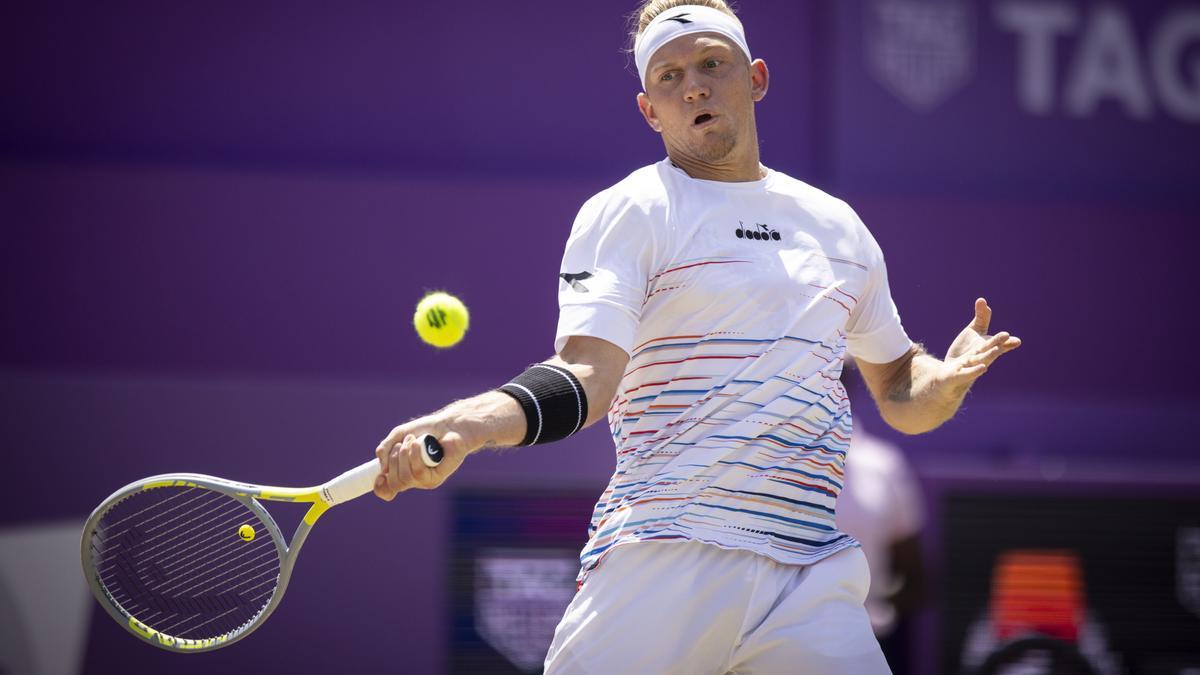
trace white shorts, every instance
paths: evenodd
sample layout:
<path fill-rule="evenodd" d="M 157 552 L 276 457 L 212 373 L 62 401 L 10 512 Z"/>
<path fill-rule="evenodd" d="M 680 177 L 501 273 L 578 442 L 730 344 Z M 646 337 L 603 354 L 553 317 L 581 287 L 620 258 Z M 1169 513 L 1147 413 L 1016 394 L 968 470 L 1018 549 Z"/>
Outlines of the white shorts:
<path fill-rule="evenodd" d="M 847 549 L 810 566 L 783 565 L 749 551 L 729 550 L 697 542 L 640 542 L 616 547 L 589 576 L 560 621 L 544 665 L 548 675 L 596 673 L 651 674 L 834 674 L 873 675 L 890 673 L 863 606 L 869 585 L 869 568 L 860 548 Z"/>

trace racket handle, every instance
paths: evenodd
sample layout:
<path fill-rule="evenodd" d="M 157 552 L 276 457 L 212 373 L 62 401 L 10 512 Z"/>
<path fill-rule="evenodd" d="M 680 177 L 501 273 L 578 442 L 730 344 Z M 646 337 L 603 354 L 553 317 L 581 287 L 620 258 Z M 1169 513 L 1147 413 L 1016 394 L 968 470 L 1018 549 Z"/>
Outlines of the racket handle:
<path fill-rule="evenodd" d="M 380 473 L 378 460 L 372 459 L 344 473 L 321 486 L 321 495 L 330 506 L 336 505 L 359 497 L 373 491 L 375 480 Z M 436 467 L 444 458 L 444 449 L 434 436 L 427 434 L 421 438 L 423 447 L 421 457 L 424 464 L 431 468 Z"/>

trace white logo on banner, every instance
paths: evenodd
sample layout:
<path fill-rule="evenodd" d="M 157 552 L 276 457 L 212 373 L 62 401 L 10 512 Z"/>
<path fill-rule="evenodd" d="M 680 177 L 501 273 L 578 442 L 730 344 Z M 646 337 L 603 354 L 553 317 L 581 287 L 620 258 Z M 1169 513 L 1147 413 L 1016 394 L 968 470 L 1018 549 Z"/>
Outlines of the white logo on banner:
<path fill-rule="evenodd" d="M 1082 8 L 1066 2 L 1032 2 L 1028 0 L 1009 0 L 995 4 L 995 20 L 1000 28 L 1015 35 L 1017 50 L 1017 76 L 1019 104 L 1032 115 L 1049 115 L 1059 108 L 1076 119 L 1096 116 L 1101 104 L 1114 104 L 1132 119 L 1147 120 L 1154 118 L 1158 109 L 1183 122 L 1200 123 L 1200 62 L 1195 55 L 1200 39 L 1200 6 L 1179 6 L 1147 23 L 1151 29 L 1140 35 L 1132 12 L 1112 2 Z M 1058 57 L 1067 45 L 1065 71 Z"/>
<path fill-rule="evenodd" d="M 1176 573 L 1177 597 L 1182 606 L 1200 617 L 1200 527 L 1183 527 L 1177 532 Z"/>
<path fill-rule="evenodd" d="M 536 672 L 541 669 L 556 627 L 576 589 L 575 578 L 579 565 L 577 555 L 571 551 L 494 550 L 482 552 L 475 562 L 475 623 L 477 632 L 490 646 L 523 672 Z"/>
<path fill-rule="evenodd" d="M 919 112 L 931 111 L 964 86 L 970 79 L 974 68 L 975 48 L 974 13 L 970 3 L 957 0 L 875 0 L 866 6 L 866 45 L 869 68 L 876 79 L 908 106 Z"/>

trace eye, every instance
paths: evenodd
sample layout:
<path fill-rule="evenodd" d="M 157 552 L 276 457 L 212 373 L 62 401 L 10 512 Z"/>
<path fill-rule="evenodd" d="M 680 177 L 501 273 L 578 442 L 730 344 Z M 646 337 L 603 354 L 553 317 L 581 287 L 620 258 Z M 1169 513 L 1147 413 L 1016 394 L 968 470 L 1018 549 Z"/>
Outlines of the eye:
<path fill-rule="evenodd" d="M 717 67 L 721 64 L 721 61 L 714 59 L 709 59 L 704 62 L 704 67 L 709 69 L 713 69 Z"/>
<path fill-rule="evenodd" d="M 663 73 L 660 77 L 660 81 L 667 82 L 671 81 L 675 79 L 675 72 L 670 71 Z"/>

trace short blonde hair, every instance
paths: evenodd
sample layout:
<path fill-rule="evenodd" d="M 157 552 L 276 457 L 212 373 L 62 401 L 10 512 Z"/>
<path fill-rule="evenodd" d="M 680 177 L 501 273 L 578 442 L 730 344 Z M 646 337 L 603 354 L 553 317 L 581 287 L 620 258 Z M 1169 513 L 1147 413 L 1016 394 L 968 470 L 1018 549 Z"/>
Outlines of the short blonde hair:
<path fill-rule="evenodd" d="M 651 21 L 663 12 L 676 7 L 685 6 L 703 6 L 718 10 L 736 19 L 736 14 L 731 5 L 724 0 L 646 0 L 639 9 L 630 15 L 629 51 L 632 52 L 634 43 L 638 37 L 643 33 Z"/>

